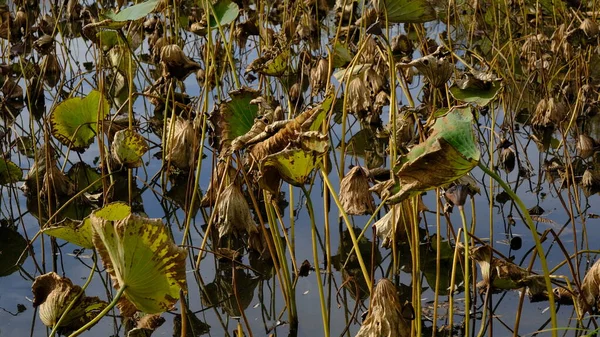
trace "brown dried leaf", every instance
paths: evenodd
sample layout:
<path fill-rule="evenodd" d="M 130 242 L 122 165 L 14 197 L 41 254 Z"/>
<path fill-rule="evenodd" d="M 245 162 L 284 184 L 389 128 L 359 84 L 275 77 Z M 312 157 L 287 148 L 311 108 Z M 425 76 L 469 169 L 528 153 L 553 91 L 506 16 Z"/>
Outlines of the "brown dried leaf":
<path fill-rule="evenodd" d="M 374 199 L 369 189 L 368 177 L 366 171 L 361 166 L 354 166 L 342 180 L 340 184 L 340 201 L 347 214 L 356 215 L 372 214 L 375 209 Z"/>
<path fill-rule="evenodd" d="M 364 321 L 360 329 L 355 337 L 409 337 L 411 328 L 409 322 L 402 314 L 404 309 L 409 306 L 400 304 L 396 289 L 392 282 L 384 278 L 380 280 L 374 290 L 372 297 L 368 315 Z"/>

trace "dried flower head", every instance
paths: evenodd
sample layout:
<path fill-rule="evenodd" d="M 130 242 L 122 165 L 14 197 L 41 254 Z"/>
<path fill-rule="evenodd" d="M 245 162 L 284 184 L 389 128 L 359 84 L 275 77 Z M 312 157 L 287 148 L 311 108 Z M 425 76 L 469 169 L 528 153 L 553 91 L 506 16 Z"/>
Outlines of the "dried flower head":
<path fill-rule="evenodd" d="M 357 337 L 401 337 L 410 336 L 411 329 L 409 319 L 413 317 L 405 317 L 407 312 L 411 310 L 413 306 L 407 305 L 401 305 L 395 285 L 390 281 L 384 278 L 379 281 L 374 289 L 368 314 L 356 336 Z"/>
<path fill-rule="evenodd" d="M 201 68 L 199 64 L 189 59 L 178 45 L 174 44 L 170 44 L 161 48 L 160 55 L 160 60 L 163 67 L 163 76 L 168 78 L 171 77 L 181 80 L 185 79 L 191 72 L 194 72 Z"/>
<path fill-rule="evenodd" d="M 245 199 L 240 187 L 236 183 L 232 183 L 225 188 L 225 190 L 218 197 L 216 208 L 217 216 L 215 221 L 217 225 L 220 238 L 228 234 L 232 234 L 237 235 L 239 231 L 244 231 L 249 234 L 258 232 L 257 227 L 252 217 L 248 203 Z"/>
<path fill-rule="evenodd" d="M 580 157 L 584 159 L 591 157 L 594 153 L 596 149 L 597 143 L 593 138 L 586 134 L 580 134 L 578 138 L 578 140 L 576 144 L 576 149 Z"/>
<path fill-rule="evenodd" d="M 375 209 L 374 199 L 369 189 L 368 175 L 363 168 L 359 166 L 355 166 L 350 170 L 342 180 L 340 184 L 340 201 L 347 214 L 356 215 L 372 214 Z"/>
<path fill-rule="evenodd" d="M 354 114 L 358 114 L 369 111 L 371 106 L 371 100 L 370 96 L 369 91 L 366 86 L 364 81 L 359 77 L 355 77 L 349 82 L 347 89 L 348 111 Z"/>

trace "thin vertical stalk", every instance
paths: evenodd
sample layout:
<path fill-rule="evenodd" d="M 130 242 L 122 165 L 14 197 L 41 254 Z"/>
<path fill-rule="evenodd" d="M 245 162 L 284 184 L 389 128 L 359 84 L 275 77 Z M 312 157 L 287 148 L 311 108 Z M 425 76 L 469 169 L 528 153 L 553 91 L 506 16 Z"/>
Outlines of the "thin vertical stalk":
<path fill-rule="evenodd" d="M 465 213 L 464 210 L 464 206 L 460 205 L 458 207 L 461 218 L 463 230 L 464 246 L 464 257 L 463 276 L 465 288 L 464 294 L 465 304 L 465 336 L 469 336 L 470 326 L 470 269 L 471 269 L 470 265 L 469 254 L 470 254 L 469 233 L 467 226 Z"/>

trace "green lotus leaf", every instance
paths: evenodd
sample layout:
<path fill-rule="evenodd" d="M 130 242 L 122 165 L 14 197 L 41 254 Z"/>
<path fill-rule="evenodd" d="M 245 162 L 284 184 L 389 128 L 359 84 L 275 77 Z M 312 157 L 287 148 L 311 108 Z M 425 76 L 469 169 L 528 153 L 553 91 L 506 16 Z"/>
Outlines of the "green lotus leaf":
<path fill-rule="evenodd" d="M 425 0 L 379 0 L 379 8 L 380 16 L 385 19 L 390 23 L 422 23 L 435 20 L 436 18 L 436 13 L 435 9 L 431 3 L 431 1 Z"/>
<path fill-rule="evenodd" d="M 319 110 L 311 117 L 309 119 L 311 123 L 306 130 L 311 131 L 317 131 L 321 130 L 321 126 L 323 121 L 324 121 L 333 105 L 335 100 L 335 90 L 329 90 L 323 101 L 316 109 Z M 303 122 L 303 128 L 305 126 Z"/>
<path fill-rule="evenodd" d="M 290 58 L 290 53 L 289 49 L 284 49 L 278 51 L 276 55 L 265 56 L 255 60 L 248 66 L 247 71 L 254 71 L 264 75 L 271 76 L 281 76 L 285 73 L 288 68 L 288 62 Z"/>
<path fill-rule="evenodd" d="M 55 225 L 42 230 L 42 233 L 58 238 L 62 239 L 70 243 L 86 248 L 93 249 L 94 247 L 92 240 L 92 236 L 91 223 L 87 217 L 84 221 L 73 220 L 68 218 Z"/>
<path fill-rule="evenodd" d="M 249 103 L 259 96 L 259 92 L 248 88 L 244 87 L 241 89 L 229 92 L 230 100 L 221 103 L 219 107 L 219 111 L 213 115 L 216 119 L 213 123 L 215 124 L 217 133 L 220 137 L 221 149 L 228 148 L 232 140 L 247 133 L 251 129 L 258 114 L 258 106 Z"/>
<path fill-rule="evenodd" d="M 119 301 L 118 305 L 123 315 L 129 317 L 139 310 L 149 314 L 160 313 L 171 309 L 178 299 L 180 290 L 186 291 L 185 267 L 186 251 L 176 246 L 170 236 L 167 228 L 160 219 L 151 219 L 131 214 L 120 220 L 112 220 L 119 217 L 123 213 L 104 210 L 92 213 L 90 217 L 93 235 L 93 243 L 102 259 L 105 268 L 110 275 L 115 289 L 124 289 L 123 297 Z"/>
<path fill-rule="evenodd" d="M 210 18 L 210 22 L 209 26 L 212 28 L 216 28 L 220 26 L 227 26 L 231 24 L 238 17 L 239 13 L 239 8 L 237 4 L 229 0 L 219 0 L 213 7 L 215 16 L 211 15 Z"/>
<path fill-rule="evenodd" d="M 453 97 L 458 100 L 463 102 L 476 104 L 480 106 L 485 106 L 496 97 L 502 86 L 501 80 L 490 74 L 479 72 L 474 73 L 465 73 L 462 78 L 458 80 L 450 87 L 450 91 Z"/>
<path fill-rule="evenodd" d="M 448 184 L 466 174 L 476 166 L 479 160 L 480 153 L 475 141 L 475 136 L 472 128 L 473 118 L 470 106 L 464 107 L 454 107 L 445 116 L 438 118 L 433 126 L 430 136 L 423 142 L 415 146 L 401 161 L 401 165 L 396 174 L 400 181 L 400 190 L 388 200 L 392 203 L 397 203 L 414 193 L 422 192 Z"/>
<path fill-rule="evenodd" d="M 334 49 L 333 68 L 339 68 L 344 67 L 349 64 L 353 60 L 353 56 L 347 44 L 339 42 L 336 42 Z"/>
<path fill-rule="evenodd" d="M 32 291 L 34 296 L 33 305 L 39 309 L 39 316 L 45 326 L 52 327 L 57 323 L 71 302 L 75 299 L 75 304 L 67 313 L 57 330 L 60 335 L 67 335 L 83 326 L 94 318 L 101 311 L 105 308 L 108 304 L 97 297 L 86 297 L 80 286 L 72 284 L 71 280 L 65 277 L 61 277 L 55 273 L 51 272 L 37 277 L 32 286 Z"/>
<path fill-rule="evenodd" d="M 112 20 L 117 22 L 132 21 L 140 19 L 153 12 L 161 0 L 150 0 L 143 2 L 124 9 L 115 14 L 115 13 L 111 11 L 105 14 L 106 17 Z"/>
<path fill-rule="evenodd" d="M 142 156 L 148 151 L 148 144 L 142 135 L 130 129 L 127 129 L 116 132 L 111 148 L 112 155 L 116 160 L 119 163 L 129 168 L 134 168 L 142 165 Z"/>
<path fill-rule="evenodd" d="M 0 277 L 7 276 L 19 270 L 19 266 L 23 263 L 28 254 L 26 250 L 27 246 L 27 240 L 14 229 L 7 227 L 0 227 L 0 254 L 2 258 L 0 258 Z M 24 251 L 26 252 L 21 258 L 21 256 Z"/>
<path fill-rule="evenodd" d="M 88 147 L 92 144 L 97 133 L 97 127 L 98 121 L 102 120 L 109 112 L 109 105 L 101 92 L 93 90 L 84 98 L 76 97 L 67 99 L 59 104 L 51 113 L 50 120 L 53 135 L 62 143 L 73 148 L 75 150 L 83 152 Z"/>
<path fill-rule="evenodd" d="M 14 163 L 10 161 L 0 157 L 0 185 L 5 185 L 17 182 L 22 179 L 23 173 L 21 169 Z"/>
<path fill-rule="evenodd" d="M 261 162 L 261 169 L 264 175 L 272 169 L 276 169 L 282 179 L 291 184 L 296 186 L 300 186 L 306 183 L 310 174 L 317 165 L 323 156 L 327 153 L 328 147 L 327 137 L 314 131 L 303 134 L 300 143 L 302 147 L 287 149 L 282 151 L 265 157 Z"/>

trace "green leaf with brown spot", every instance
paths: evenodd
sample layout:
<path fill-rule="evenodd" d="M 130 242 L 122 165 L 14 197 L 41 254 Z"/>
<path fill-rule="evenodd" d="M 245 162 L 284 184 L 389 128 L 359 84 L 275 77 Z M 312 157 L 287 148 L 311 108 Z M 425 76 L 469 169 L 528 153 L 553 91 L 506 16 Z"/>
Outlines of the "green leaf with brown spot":
<path fill-rule="evenodd" d="M 105 118 L 108 113 L 110 108 L 108 103 L 103 94 L 96 90 L 92 90 L 86 97 L 82 98 L 78 97 L 70 98 L 60 103 L 52 112 L 50 116 L 50 122 L 52 129 L 52 133 L 59 141 L 75 150 L 82 152 L 92 144 L 97 133 L 98 127 L 98 122 Z"/>
<path fill-rule="evenodd" d="M 14 163 L 9 160 L 4 159 L 0 157 L 0 185 L 5 185 L 17 182 L 22 179 L 23 173 L 21 169 Z"/>
<path fill-rule="evenodd" d="M 127 129 L 116 132 L 111 148 L 111 150 L 113 157 L 119 163 L 129 168 L 134 168 L 142 165 L 142 156 L 148 151 L 148 144 L 142 135 L 130 129 Z"/>

